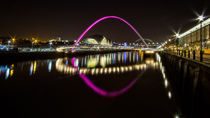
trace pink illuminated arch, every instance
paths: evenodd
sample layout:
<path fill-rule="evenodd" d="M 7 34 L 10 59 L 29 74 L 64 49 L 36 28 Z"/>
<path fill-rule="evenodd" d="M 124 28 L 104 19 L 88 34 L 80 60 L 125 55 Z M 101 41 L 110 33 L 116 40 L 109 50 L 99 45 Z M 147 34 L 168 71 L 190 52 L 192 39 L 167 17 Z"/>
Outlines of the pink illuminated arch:
<path fill-rule="evenodd" d="M 135 28 L 129 23 L 125 20 L 119 17 L 115 16 L 106 16 L 104 17 L 103 17 L 97 20 L 88 27 L 80 36 L 77 40 L 72 49 L 72 51 L 75 47 L 84 36 L 90 29 L 98 23 L 106 19 L 117 19 L 127 24 L 137 35 L 145 44 L 146 45 L 147 45 L 143 38 Z"/>

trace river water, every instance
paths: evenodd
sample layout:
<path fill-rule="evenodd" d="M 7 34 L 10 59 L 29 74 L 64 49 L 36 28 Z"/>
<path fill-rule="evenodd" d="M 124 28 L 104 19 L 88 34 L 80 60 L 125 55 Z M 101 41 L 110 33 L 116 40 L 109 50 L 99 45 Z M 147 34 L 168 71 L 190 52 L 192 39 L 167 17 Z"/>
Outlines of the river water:
<path fill-rule="evenodd" d="M 166 70 L 158 53 L 150 55 L 146 55 L 138 51 L 131 51 L 129 52 L 120 52 L 101 54 L 91 55 L 69 58 L 68 57 L 55 59 L 37 60 L 5 64 L 0 65 L 0 116 L 13 117 L 18 118 L 59 117 L 59 118 L 76 116 L 81 117 L 126 117 L 133 118 L 137 117 L 156 118 L 181 118 L 183 115 L 176 100 L 176 95 L 170 85 L 170 82 L 167 78 Z"/>

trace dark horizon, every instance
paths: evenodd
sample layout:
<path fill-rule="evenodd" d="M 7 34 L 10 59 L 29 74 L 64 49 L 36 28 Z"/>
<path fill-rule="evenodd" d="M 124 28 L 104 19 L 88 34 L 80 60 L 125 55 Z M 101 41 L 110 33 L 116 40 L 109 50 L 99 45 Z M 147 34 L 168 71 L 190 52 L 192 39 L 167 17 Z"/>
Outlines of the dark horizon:
<path fill-rule="evenodd" d="M 21 0 L 23 1 L 6 1 L 2 2 L 2 6 L 0 9 L 0 13 L 2 17 L 0 20 L 0 36 L 6 36 L 10 35 L 15 36 L 20 38 L 29 37 L 38 37 L 42 40 L 50 39 L 58 37 L 61 37 L 66 40 L 73 40 L 77 39 L 84 30 L 92 23 L 96 20 L 104 16 L 109 16 L 109 15 L 122 17 L 134 26 L 144 38 L 149 38 L 156 42 L 164 41 L 172 35 L 173 35 L 173 30 L 178 31 L 181 27 L 181 32 L 182 32 L 198 23 L 192 19 L 197 17 L 194 11 L 198 12 L 200 15 L 205 9 L 205 15 L 210 15 L 209 8 L 208 9 L 209 2 L 208 0 L 196 1 L 197 2 L 187 1 L 167 1 L 169 2 L 162 1 L 154 2 L 150 1 L 146 2 L 140 2 L 129 1 L 129 3 L 122 1 L 105 1 L 103 0 L 99 2 L 95 1 L 90 1 L 86 2 L 82 1 L 75 2 L 65 1 L 27 1 Z M 122 42 L 126 41 L 128 42 L 137 40 L 138 38 L 129 27 L 120 21 L 114 20 L 109 19 L 100 23 L 91 30 L 85 37 L 95 34 L 101 34 L 114 41 Z"/>

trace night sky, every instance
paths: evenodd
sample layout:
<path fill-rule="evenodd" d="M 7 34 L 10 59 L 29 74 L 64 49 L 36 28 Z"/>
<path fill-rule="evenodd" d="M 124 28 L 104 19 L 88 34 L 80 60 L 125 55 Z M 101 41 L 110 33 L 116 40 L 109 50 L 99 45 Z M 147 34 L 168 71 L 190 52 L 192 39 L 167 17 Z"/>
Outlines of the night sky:
<path fill-rule="evenodd" d="M 52 39 L 52 38 L 61 37 L 66 40 L 73 40 L 77 39 L 84 30 L 92 23 L 96 20 L 104 16 L 111 15 L 122 17 L 134 26 L 144 38 L 149 38 L 156 42 L 163 41 L 169 38 L 173 34 L 173 30 L 177 32 L 179 28 L 182 32 L 196 24 L 198 22 L 192 19 L 197 17 L 194 11 L 196 11 L 201 14 L 205 10 L 205 15 L 210 15 L 210 10 L 209 8 L 210 4 L 209 0 L 198 0 L 194 2 L 190 1 L 175 1 L 170 0 L 166 1 L 157 1 L 155 2 L 150 0 L 142 1 L 138 1 L 126 0 L 128 1 L 100 0 L 94 1 L 86 0 L 86 2 L 77 0 L 77 2 L 67 1 L 57 0 L 59 1 L 47 0 L 29 0 L 25 1 L 21 0 L 17 1 L 4 0 L 4 1 L 1 0 L 0 11 L 0 36 L 15 36 L 19 38 L 30 37 L 38 37 L 43 40 Z M 122 42 L 126 41 L 129 42 L 137 40 L 138 38 L 134 32 L 125 24 L 117 20 L 110 19 L 100 23 L 85 36 L 89 36 L 95 34 L 99 34 L 104 35 L 108 38 L 114 41 Z"/>

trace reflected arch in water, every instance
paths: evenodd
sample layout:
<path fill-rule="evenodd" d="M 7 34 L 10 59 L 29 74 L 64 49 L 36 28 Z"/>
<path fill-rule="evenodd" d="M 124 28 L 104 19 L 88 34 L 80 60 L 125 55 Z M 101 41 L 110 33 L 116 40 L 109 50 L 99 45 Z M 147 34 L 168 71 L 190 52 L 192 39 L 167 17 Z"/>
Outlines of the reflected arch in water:
<path fill-rule="evenodd" d="M 87 85 L 94 91 L 98 94 L 103 96 L 110 97 L 114 97 L 120 95 L 124 93 L 134 85 L 139 78 L 143 75 L 145 71 L 141 71 L 141 73 L 132 81 L 125 87 L 122 89 L 118 91 L 112 91 L 110 92 L 98 87 L 99 86 L 94 85 L 92 81 L 86 76 L 82 73 L 79 72 L 79 76 L 82 78 L 86 85 Z M 76 57 L 72 58 L 72 66 L 76 69 L 78 69 L 77 65 L 76 67 L 75 64 L 75 58 Z"/>
<path fill-rule="evenodd" d="M 122 18 L 117 16 L 107 16 L 103 17 L 97 20 L 88 27 L 80 36 L 75 43 L 72 49 L 73 51 L 74 49 L 79 42 L 89 30 L 93 27 L 98 23 L 104 20 L 109 19 L 116 19 L 121 21 L 127 24 L 137 35 L 145 44 L 146 45 L 147 45 L 143 38 L 137 30 L 128 22 Z"/>

